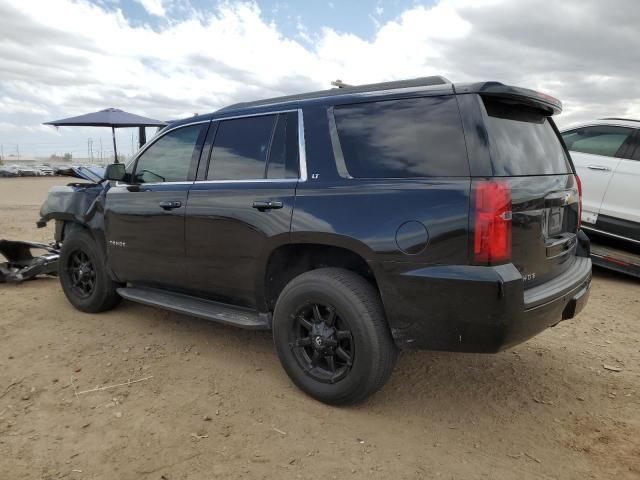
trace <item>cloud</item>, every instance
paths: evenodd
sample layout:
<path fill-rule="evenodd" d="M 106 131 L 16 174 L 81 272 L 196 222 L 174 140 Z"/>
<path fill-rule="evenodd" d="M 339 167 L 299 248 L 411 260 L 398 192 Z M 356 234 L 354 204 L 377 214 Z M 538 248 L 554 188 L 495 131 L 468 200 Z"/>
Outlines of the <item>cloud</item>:
<path fill-rule="evenodd" d="M 152 15 L 166 17 L 160 25 L 132 24 L 116 2 L 91 3 L 87 0 L 0 1 L 0 61 L 3 69 L 0 78 L 0 141 L 38 142 L 41 122 L 113 106 L 165 120 L 210 111 L 235 102 L 325 88 L 336 78 L 354 84 L 440 74 L 454 81 L 495 80 L 540 90 L 564 100 L 565 112 L 557 119 L 561 125 L 604 116 L 640 116 L 640 66 L 629 53 L 640 51 L 635 0 L 617 0 L 615 9 L 597 0 L 567 0 L 550 5 L 543 0 L 442 0 L 432 6 L 410 5 L 394 20 L 380 21 L 372 38 L 362 38 L 350 32 L 339 32 L 329 26 L 314 31 L 299 21 L 290 36 L 285 35 L 276 21 L 267 21 L 256 3 L 222 2 L 208 11 L 196 10 L 186 1 L 136 0 Z M 86 130 L 51 132 L 54 138 L 86 143 Z M 170 17 L 178 4 L 183 14 L 178 18 Z M 602 25 L 616 25 L 603 30 Z"/>

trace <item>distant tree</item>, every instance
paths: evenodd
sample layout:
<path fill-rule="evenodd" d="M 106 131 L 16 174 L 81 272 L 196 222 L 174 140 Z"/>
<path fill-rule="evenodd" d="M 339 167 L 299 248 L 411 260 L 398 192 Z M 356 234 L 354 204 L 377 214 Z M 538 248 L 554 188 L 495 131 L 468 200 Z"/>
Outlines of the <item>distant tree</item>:
<path fill-rule="evenodd" d="M 65 153 L 63 157 L 65 161 L 71 161 L 72 157 L 72 153 L 66 152 L 68 153 Z"/>

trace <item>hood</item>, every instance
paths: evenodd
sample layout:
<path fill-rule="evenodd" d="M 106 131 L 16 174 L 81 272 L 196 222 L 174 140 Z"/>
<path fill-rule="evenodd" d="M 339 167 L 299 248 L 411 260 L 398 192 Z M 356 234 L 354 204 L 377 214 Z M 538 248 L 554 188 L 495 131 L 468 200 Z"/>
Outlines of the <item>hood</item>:
<path fill-rule="evenodd" d="M 60 169 L 59 172 L 65 175 L 71 176 L 88 180 L 94 183 L 101 183 L 104 179 L 105 167 L 95 166 L 86 167 L 84 166 L 72 166 L 65 169 Z"/>

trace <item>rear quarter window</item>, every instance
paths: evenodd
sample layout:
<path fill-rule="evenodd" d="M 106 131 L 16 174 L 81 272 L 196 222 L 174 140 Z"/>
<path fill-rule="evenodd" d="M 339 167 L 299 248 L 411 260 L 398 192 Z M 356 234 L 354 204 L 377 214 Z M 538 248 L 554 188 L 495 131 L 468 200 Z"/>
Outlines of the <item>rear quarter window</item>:
<path fill-rule="evenodd" d="M 463 131 L 456 99 L 452 96 L 441 96 L 371 102 L 335 107 L 333 111 L 340 148 L 334 148 L 339 173 L 345 178 L 405 178 L 447 176 L 469 176 L 469 170 Z"/>
<path fill-rule="evenodd" d="M 484 98 L 484 104 L 487 115 L 487 129 L 490 139 L 491 161 L 494 176 L 525 176 L 563 174 L 572 173 L 571 167 L 560 140 L 549 118 L 536 109 L 517 104 L 509 104 Z"/>

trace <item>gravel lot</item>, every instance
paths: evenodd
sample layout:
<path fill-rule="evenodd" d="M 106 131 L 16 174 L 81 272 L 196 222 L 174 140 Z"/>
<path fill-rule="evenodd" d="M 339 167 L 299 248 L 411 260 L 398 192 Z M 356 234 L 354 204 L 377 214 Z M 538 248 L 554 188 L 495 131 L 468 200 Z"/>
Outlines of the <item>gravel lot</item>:
<path fill-rule="evenodd" d="M 597 269 L 589 305 L 577 319 L 562 324 L 517 347 L 494 356 L 419 352 L 402 354 L 391 382 L 368 402 L 355 408 L 335 409 L 313 401 L 294 388 L 280 367 L 268 332 L 249 332 L 126 302 L 112 312 L 92 316 L 75 311 L 65 299 L 56 279 L 41 279 L 16 285 L 0 284 L 0 479 L 113 479 L 308 478 L 579 479 L 640 478 L 640 282 Z M 72 180 L 60 178 L 0 179 L 0 238 L 49 241 L 53 228 L 35 229 L 39 207 L 50 186 Z M 86 390 L 146 378 L 128 386 L 82 393 Z"/>

